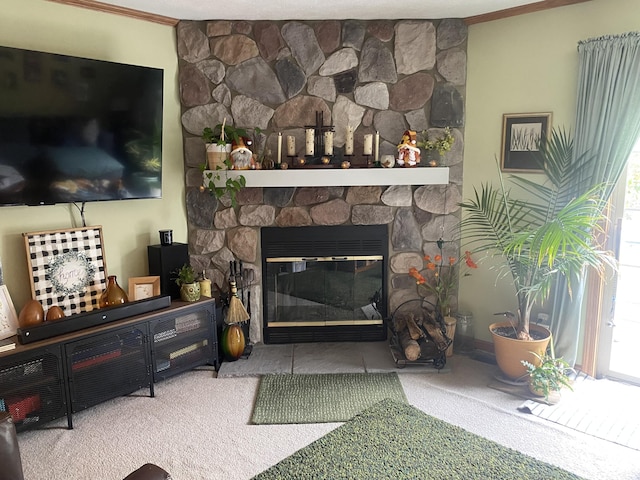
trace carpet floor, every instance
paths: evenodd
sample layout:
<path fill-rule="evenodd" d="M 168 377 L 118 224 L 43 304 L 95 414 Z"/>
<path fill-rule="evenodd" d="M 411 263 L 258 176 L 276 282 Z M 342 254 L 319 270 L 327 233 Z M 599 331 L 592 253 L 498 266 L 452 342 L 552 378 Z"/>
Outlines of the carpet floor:
<path fill-rule="evenodd" d="M 343 374 L 317 374 L 264 375 L 261 380 L 252 417 L 252 424 L 282 424 L 305 423 L 345 422 L 358 413 L 384 399 L 392 399 L 406 403 L 406 397 L 397 374 L 393 373 L 347 373 Z"/>
<path fill-rule="evenodd" d="M 150 399 L 148 388 L 74 414 L 74 430 L 68 430 L 64 419 L 54 421 L 40 429 L 21 432 L 18 436 L 26 480 L 120 480 L 144 463 L 153 462 L 169 471 L 175 480 L 246 480 L 255 476 L 340 426 L 336 423 L 255 425 L 250 422 L 260 378 L 256 376 L 216 378 L 212 371 L 193 371 L 162 381 L 155 386 L 155 397 Z M 407 367 L 398 374 L 409 404 L 427 414 L 479 436 L 556 466 L 590 480 L 640 480 L 640 456 L 636 451 L 518 411 L 522 399 L 486 387 L 498 367 L 455 354 L 448 362 L 449 373 L 428 373 Z"/>
<path fill-rule="evenodd" d="M 387 479 L 474 480 L 486 479 L 559 480 L 580 479 L 576 475 L 508 448 L 426 414 L 411 406 L 390 400 L 383 400 L 355 417 L 347 423 L 256 476 L 254 480 L 348 479 L 352 480 Z"/>

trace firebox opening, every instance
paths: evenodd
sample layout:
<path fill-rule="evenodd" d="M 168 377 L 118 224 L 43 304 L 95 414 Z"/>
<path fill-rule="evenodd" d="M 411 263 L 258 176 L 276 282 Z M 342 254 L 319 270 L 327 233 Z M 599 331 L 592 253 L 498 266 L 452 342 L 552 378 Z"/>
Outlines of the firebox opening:
<path fill-rule="evenodd" d="M 342 226 L 281 228 L 267 227 L 262 229 L 263 310 L 263 338 L 266 343 L 319 342 L 326 341 L 373 341 L 386 339 L 386 312 L 388 253 L 388 231 L 386 225 L 370 226 Z"/>

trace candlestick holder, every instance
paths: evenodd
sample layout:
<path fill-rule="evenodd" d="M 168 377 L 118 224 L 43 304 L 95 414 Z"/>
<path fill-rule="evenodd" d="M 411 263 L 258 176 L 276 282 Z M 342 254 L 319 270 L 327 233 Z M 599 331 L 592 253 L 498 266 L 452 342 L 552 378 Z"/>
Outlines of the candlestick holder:
<path fill-rule="evenodd" d="M 311 159 L 319 159 L 323 156 L 319 152 L 325 152 L 325 139 L 324 134 L 327 132 L 334 132 L 334 125 L 324 125 L 323 111 L 316 111 L 316 123 L 313 125 L 306 125 L 305 128 L 314 130 L 314 151 L 316 154 L 307 162 L 310 164 L 312 163 Z"/>
<path fill-rule="evenodd" d="M 366 167 L 368 168 L 372 167 L 372 155 L 364 155 L 364 156 L 366 160 Z"/>

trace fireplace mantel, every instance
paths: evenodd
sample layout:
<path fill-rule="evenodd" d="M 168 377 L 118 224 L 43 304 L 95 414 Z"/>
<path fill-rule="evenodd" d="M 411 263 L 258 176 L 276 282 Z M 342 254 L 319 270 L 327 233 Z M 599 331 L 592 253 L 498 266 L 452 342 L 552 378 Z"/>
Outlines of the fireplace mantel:
<path fill-rule="evenodd" d="M 302 187 L 325 186 L 362 186 L 419 185 L 445 185 L 449 183 L 449 167 L 419 167 L 417 168 L 364 168 L 342 169 L 309 169 L 265 170 L 244 170 L 240 171 L 230 170 L 220 171 L 221 177 L 225 182 L 227 178 L 237 178 L 240 174 L 246 178 L 246 187 Z M 203 174 L 204 184 L 208 186 L 208 176 L 214 172 L 206 169 Z"/>

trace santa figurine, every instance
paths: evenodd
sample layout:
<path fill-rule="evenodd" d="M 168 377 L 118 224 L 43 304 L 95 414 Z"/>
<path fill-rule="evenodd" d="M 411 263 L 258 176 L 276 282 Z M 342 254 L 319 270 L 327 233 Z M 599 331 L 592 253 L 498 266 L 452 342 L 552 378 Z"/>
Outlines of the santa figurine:
<path fill-rule="evenodd" d="M 246 145 L 244 137 L 239 137 L 237 141 L 232 142 L 232 149 L 230 154 L 233 167 L 232 168 L 236 170 L 246 170 L 255 168 L 255 165 L 253 157 L 253 153 Z"/>
<path fill-rule="evenodd" d="M 400 166 L 406 166 L 413 167 L 420 163 L 421 159 L 421 155 L 419 147 L 417 146 L 416 131 L 406 130 L 403 135 L 401 143 L 397 145 L 398 153 L 398 157 L 397 164 Z"/>

